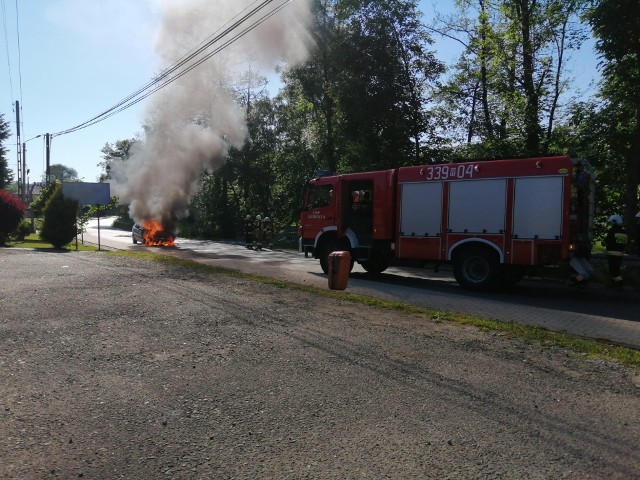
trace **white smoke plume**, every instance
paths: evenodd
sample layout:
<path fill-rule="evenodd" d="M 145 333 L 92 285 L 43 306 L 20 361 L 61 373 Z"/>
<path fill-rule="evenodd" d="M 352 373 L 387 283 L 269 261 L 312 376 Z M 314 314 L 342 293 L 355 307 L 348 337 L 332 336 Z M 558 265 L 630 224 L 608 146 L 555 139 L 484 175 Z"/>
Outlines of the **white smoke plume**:
<path fill-rule="evenodd" d="M 235 103 L 229 87 L 234 78 L 240 75 L 249 58 L 266 73 L 285 58 L 289 64 L 304 60 L 311 45 L 306 28 L 311 20 L 309 0 L 215 0 L 186 0 L 178 2 L 165 0 L 159 3 L 162 21 L 157 35 L 156 48 L 164 70 L 171 66 L 262 4 L 267 5 L 205 51 L 205 55 L 223 44 L 281 5 L 286 6 L 235 42 L 150 97 L 145 109 L 147 129 L 146 138 L 128 161 L 112 169 L 112 191 L 119 196 L 122 203 L 128 203 L 131 217 L 142 224 L 152 219 L 170 228 L 186 211 L 190 197 L 194 193 L 198 179 L 203 170 L 213 171 L 223 166 L 229 144 L 240 148 L 247 135 L 243 110 Z"/>

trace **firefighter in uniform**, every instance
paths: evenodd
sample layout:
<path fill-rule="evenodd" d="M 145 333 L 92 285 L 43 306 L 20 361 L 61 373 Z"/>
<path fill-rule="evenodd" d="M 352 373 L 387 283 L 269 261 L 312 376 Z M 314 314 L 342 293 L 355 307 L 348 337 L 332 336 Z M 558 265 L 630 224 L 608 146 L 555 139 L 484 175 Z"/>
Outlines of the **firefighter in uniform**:
<path fill-rule="evenodd" d="M 272 220 L 268 216 L 264 218 L 263 226 L 264 240 L 267 245 L 269 249 L 273 249 L 274 228 Z"/>
<path fill-rule="evenodd" d="M 610 274 L 612 281 L 613 288 L 622 288 L 623 281 L 621 269 L 624 252 L 628 243 L 628 235 L 623 226 L 623 221 L 621 215 L 611 215 L 608 220 L 610 227 L 603 243 L 606 248 L 606 252 Z"/>
<path fill-rule="evenodd" d="M 254 226 L 253 234 L 254 238 L 254 247 L 257 251 L 262 249 L 262 239 L 263 235 L 262 224 L 262 217 L 258 214 L 255 219 Z"/>
<path fill-rule="evenodd" d="M 253 248 L 253 222 L 251 216 L 247 215 L 244 220 L 244 224 L 245 240 L 246 248 L 251 249 Z"/>

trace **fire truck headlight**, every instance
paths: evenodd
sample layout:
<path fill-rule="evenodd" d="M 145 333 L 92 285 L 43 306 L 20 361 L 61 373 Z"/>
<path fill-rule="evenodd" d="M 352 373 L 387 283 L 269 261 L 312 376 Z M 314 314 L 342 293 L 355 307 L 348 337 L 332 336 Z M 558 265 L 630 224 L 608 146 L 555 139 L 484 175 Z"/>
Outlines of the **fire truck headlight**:
<path fill-rule="evenodd" d="M 569 244 L 568 247 L 569 251 L 574 252 L 576 248 L 575 244 Z"/>
<path fill-rule="evenodd" d="M 541 161 L 537 161 L 535 165 L 537 169 L 538 169 L 542 168 L 543 164 L 543 162 Z"/>
<path fill-rule="evenodd" d="M 479 165 L 475 165 L 474 168 L 474 172 L 476 172 L 476 173 L 480 171 L 480 169 Z"/>

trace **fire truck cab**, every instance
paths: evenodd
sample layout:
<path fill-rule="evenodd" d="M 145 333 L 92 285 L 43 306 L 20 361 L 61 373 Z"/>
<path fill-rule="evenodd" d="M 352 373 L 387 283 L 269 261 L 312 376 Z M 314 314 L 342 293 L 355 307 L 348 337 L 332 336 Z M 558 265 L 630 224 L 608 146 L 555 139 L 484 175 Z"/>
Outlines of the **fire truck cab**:
<path fill-rule="evenodd" d="M 303 209 L 300 219 L 300 250 L 320 260 L 322 271 L 327 271 L 329 253 L 344 249 L 369 273 L 380 273 L 393 264 L 423 265 L 427 262 L 452 262 L 456 279 L 463 287 L 479 290 L 514 284 L 524 276 L 528 266 L 553 264 L 576 257 L 588 258 L 592 239 L 594 181 L 589 163 L 564 156 L 427 165 L 372 172 L 317 176 L 306 184 Z"/>

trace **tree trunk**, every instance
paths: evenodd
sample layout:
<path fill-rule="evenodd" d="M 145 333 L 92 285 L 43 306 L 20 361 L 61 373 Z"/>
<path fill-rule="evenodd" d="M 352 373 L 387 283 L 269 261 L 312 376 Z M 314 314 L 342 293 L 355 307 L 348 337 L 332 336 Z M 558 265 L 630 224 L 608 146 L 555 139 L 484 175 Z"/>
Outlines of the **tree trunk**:
<path fill-rule="evenodd" d="M 472 105 L 469 123 L 467 135 L 467 145 L 470 145 L 472 141 L 474 130 L 475 119 L 476 113 L 477 93 L 478 89 L 478 83 L 476 83 L 473 88 Z"/>
<path fill-rule="evenodd" d="M 494 129 L 488 102 L 488 90 L 487 53 L 487 37 L 486 33 L 488 28 L 489 28 L 486 16 L 486 8 L 484 0 L 480 0 L 479 2 L 481 10 L 480 31 L 481 43 L 479 52 L 481 68 L 481 81 L 482 103 L 484 118 L 485 129 L 489 138 L 493 138 L 494 134 Z M 475 95 L 474 97 L 474 108 L 475 106 Z"/>
<path fill-rule="evenodd" d="M 411 71 L 411 59 L 400 37 L 395 24 L 392 25 L 394 36 L 401 54 L 406 84 L 410 91 L 410 103 L 412 120 L 411 123 L 412 135 L 414 143 L 413 156 L 413 161 L 416 166 L 420 163 L 420 138 L 421 128 L 419 120 L 421 113 L 421 103 L 416 90 L 416 83 L 413 75 Z"/>
<path fill-rule="evenodd" d="M 334 111 L 333 100 L 330 91 L 330 77 L 327 54 L 325 50 L 322 55 L 323 63 L 323 74 L 324 78 L 323 87 L 323 109 L 326 133 L 325 148 L 325 153 L 328 169 L 333 172 L 337 172 L 337 161 L 335 149 L 334 128 Z"/>
<path fill-rule="evenodd" d="M 552 135 L 555 112 L 561 92 L 561 78 L 563 63 L 567 24 L 568 20 L 568 14 L 561 25 L 560 38 L 556 40 L 558 57 L 554 85 L 554 93 L 549 114 L 546 136 L 546 140 L 549 141 Z"/>
<path fill-rule="evenodd" d="M 532 14 L 536 5 L 536 0 L 519 0 L 515 2 L 516 9 L 520 23 L 520 29 L 522 44 L 522 57 L 523 77 L 522 79 L 526 102 L 525 109 L 525 146 L 528 154 L 533 155 L 539 153 L 540 136 L 539 113 L 539 100 L 538 93 L 535 86 L 534 76 L 535 60 L 534 46 L 531 31 Z"/>

